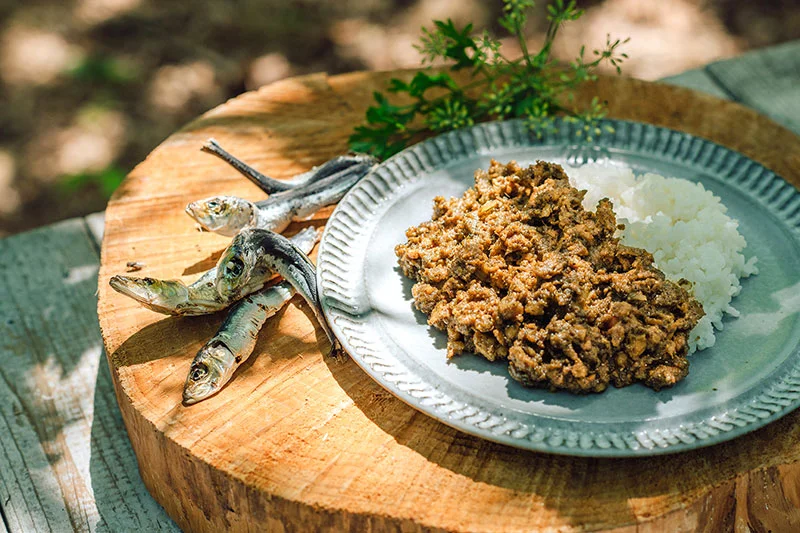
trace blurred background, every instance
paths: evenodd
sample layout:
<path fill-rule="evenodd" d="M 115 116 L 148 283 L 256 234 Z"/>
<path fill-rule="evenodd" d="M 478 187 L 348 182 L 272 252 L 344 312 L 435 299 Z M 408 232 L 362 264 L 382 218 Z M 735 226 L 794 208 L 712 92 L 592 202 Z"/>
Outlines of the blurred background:
<path fill-rule="evenodd" d="M 189 2 L 173 0 L 0 0 L 0 236 L 104 209 L 107 199 L 129 170 L 169 134 L 199 114 L 240 93 L 288 76 L 323 71 L 333 74 L 360 69 L 380 70 L 418 66 L 420 59 L 414 47 L 422 28 L 433 19 L 447 18 L 500 32 L 496 25 L 501 0 L 231 0 L 211 2 Z M 800 38 L 800 3 L 796 0 L 578 0 L 587 14 L 564 28 L 553 50 L 557 56 L 570 60 L 583 44 L 601 47 L 607 35 L 632 38 L 625 50 L 630 56 L 623 75 L 653 80 L 768 45 Z M 546 2 L 539 1 L 528 26 L 532 47 L 544 39 Z"/>

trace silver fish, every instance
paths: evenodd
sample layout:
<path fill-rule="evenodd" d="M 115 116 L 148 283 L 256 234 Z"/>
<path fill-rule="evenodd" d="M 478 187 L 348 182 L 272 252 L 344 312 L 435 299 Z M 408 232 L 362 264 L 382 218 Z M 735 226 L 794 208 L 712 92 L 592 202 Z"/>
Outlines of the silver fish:
<path fill-rule="evenodd" d="M 183 395 L 183 404 L 192 405 L 219 392 L 231 378 L 235 371 L 251 354 L 256 344 L 258 333 L 267 319 L 277 313 L 295 294 L 295 290 L 289 283 L 284 281 L 272 287 L 252 294 L 238 302 L 231 310 L 215 336 L 206 343 L 197 353 L 191 365 L 185 384 Z"/>
<path fill-rule="evenodd" d="M 256 269 L 248 279 L 233 296 L 231 292 L 220 294 L 216 288 L 217 266 L 201 275 L 199 279 L 189 285 L 179 280 L 162 280 L 150 278 L 139 278 L 119 275 L 111 277 L 109 284 L 117 291 L 134 299 L 147 308 L 162 314 L 190 316 L 212 313 L 225 308 L 241 297 L 260 290 L 277 272 L 266 268 Z M 293 244 L 305 252 L 310 252 L 321 234 L 314 228 L 309 227 L 299 232 L 290 239 Z"/>
<path fill-rule="evenodd" d="M 238 197 L 228 196 L 217 196 L 190 203 L 186 209 L 187 213 L 206 230 L 232 237 L 245 227 L 251 227 L 279 232 L 286 228 L 293 220 L 304 220 L 324 206 L 338 202 L 348 190 L 373 168 L 375 160 L 356 164 L 320 180 L 286 191 L 274 194 L 265 200 L 253 203 Z"/>
<path fill-rule="evenodd" d="M 219 293 L 229 298 L 237 298 L 250 283 L 254 276 L 258 276 L 261 270 L 275 271 L 291 284 L 310 306 L 332 345 L 332 351 L 338 350 L 339 345 L 321 311 L 321 301 L 316 282 L 315 267 L 302 250 L 284 236 L 268 230 L 251 228 L 246 228 L 237 235 L 217 264 L 216 288 Z"/>
<path fill-rule="evenodd" d="M 216 196 L 189 203 L 186 207 L 186 213 L 206 230 L 224 235 L 231 236 L 236 234 L 235 228 L 240 227 L 253 226 L 256 222 L 257 205 L 252 202 L 235 196 Z"/>
<path fill-rule="evenodd" d="M 308 171 L 297 175 L 286 180 L 278 180 L 265 175 L 231 154 L 221 147 L 217 141 L 212 138 L 207 141 L 202 150 L 218 157 L 230 165 L 268 194 L 286 191 L 330 176 L 346 169 L 353 165 L 366 162 L 374 165 L 377 161 L 371 156 L 363 154 L 350 154 L 335 157 L 319 166 L 314 167 Z"/>

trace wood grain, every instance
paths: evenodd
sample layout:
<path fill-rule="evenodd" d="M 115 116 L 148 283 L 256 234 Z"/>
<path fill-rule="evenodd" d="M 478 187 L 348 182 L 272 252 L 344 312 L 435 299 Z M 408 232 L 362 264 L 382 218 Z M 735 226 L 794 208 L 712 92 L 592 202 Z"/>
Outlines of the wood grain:
<path fill-rule="evenodd" d="M 0 430 L 0 508 L 3 516 L 0 531 L 19 532 L 122 530 L 176 530 L 175 525 L 143 488 L 135 468 L 136 463 L 117 408 L 108 367 L 104 360 L 95 309 L 94 297 L 99 259 L 99 243 L 92 238 L 83 219 L 75 219 L 0 241 Z"/>
<path fill-rule="evenodd" d="M 619 460 L 574 458 L 521 451 L 462 434 L 406 406 L 367 377 L 352 361 L 323 357 L 316 346 L 323 334 L 299 299 L 265 326 L 254 354 L 221 394 L 189 408 L 180 405 L 182 385 L 193 355 L 218 326 L 223 315 L 188 318 L 164 318 L 111 291 L 106 281 L 134 259 L 148 264 L 142 275 L 194 280 L 200 267 L 207 268 L 229 239 L 197 232 L 182 210 L 190 200 L 223 192 L 256 199 L 262 197 L 255 187 L 199 148 L 210 136 L 263 171 L 280 179 L 345 151 L 347 135 L 360 120 L 374 90 L 383 88 L 388 77 L 414 75 L 408 71 L 396 73 L 357 73 L 328 78 L 323 74 L 291 79 L 245 95 L 213 110 L 170 137 L 130 174 L 108 206 L 99 282 L 99 317 L 120 405 L 146 486 L 183 529 L 195 531 L 319 530 L 568 531 L 712 531 L 749 527 L 783 531 L 800 528 L 797 481 L 800 474 L 800 414 L 794 413 L 744 438 L 681 455 Z M 598 93 L 608 101 L 612 117 L 645 121 L 695 134 L 739 150 L 800 185 L 800 138 L 746 107 L 669 85 L 605 77 L 578 95 L 581 102 Z"/>

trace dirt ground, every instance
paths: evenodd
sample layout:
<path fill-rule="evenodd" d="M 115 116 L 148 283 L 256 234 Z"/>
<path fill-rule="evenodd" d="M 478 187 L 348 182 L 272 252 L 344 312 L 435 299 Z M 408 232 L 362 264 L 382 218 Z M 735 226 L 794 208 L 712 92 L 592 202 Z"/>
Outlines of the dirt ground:
<path fill-rule="evenodd" d="M 387 69 L 419 65 L 419 56 L 412 46 L 418 39 L 420 27 L 443 17 L 497 31 L 495 22 L 501 7 L 500 0 L 234 0 L 201 3 L 165 0 L 0 0 L 0 236 L 103 209 L 110 193 L 130 169 L 171 132 L 204 111 L 240 93 L 288 76 L 319 71 L 334 73 L 363 69 Z M 631 37 L 625 74 L 652 80 L 756 48 L 800 38 L 800 4 L 796 0 L 754 1 L 746 0 L 611 0 L 577 2 L 588 10 L 583 18 L 565 27 L 554 52 L 568 60 L 583 44 L 600 46 L 607 36 Z M 541 2 L 537 4 L 539 15 L 530 22 L 531 47 L 542 40 L 546 23 Z"/>

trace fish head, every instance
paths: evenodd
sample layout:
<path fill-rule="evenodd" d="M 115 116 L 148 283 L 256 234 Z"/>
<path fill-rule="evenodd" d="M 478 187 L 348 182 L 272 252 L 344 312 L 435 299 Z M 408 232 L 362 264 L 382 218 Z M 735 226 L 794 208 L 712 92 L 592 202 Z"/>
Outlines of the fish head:
<path fill-rule="evenodd" d="M 215 196 L 189 203 L 186 208 L 187 214 L 200 224 L 206 230 L 227 236 L 234 236 L 243 228 L 251 224 L 254 218 L 256 207 L 252 202 L 235 196 Z"/>
<path fill-rule="evenodd" d="M 183 403 L 188 406 L 203 400 L 217 393 L 230 379 L 236 367 L 235 356 L 223 342 L 213 341 L 200 349 L 191 366 L 185 384 L 183 394 Z"/>
<path fill-rule="evenodd" d="M 160 313 L 174 315 L 184 314 L 181 309 L 186 306 L 189 299 L 189 289 L 184 283 L 178 280 L 161 280 L 147 277 L 141 278 L 116 275 L 111 278 L 109 283 L 113 289 L 137 301 L 147 308 Z"/>
<path fill-rule="evenodd" d="M 257 255 L 244 244 L 245 238 L 241 232 L 234 239 L 232 243 L 223 253 L 217 264 L 217 274 L 215 283 L 217 291 L 221 297 L 228 299 L 237 297 L 247 284 L 257 267 Z"/>

